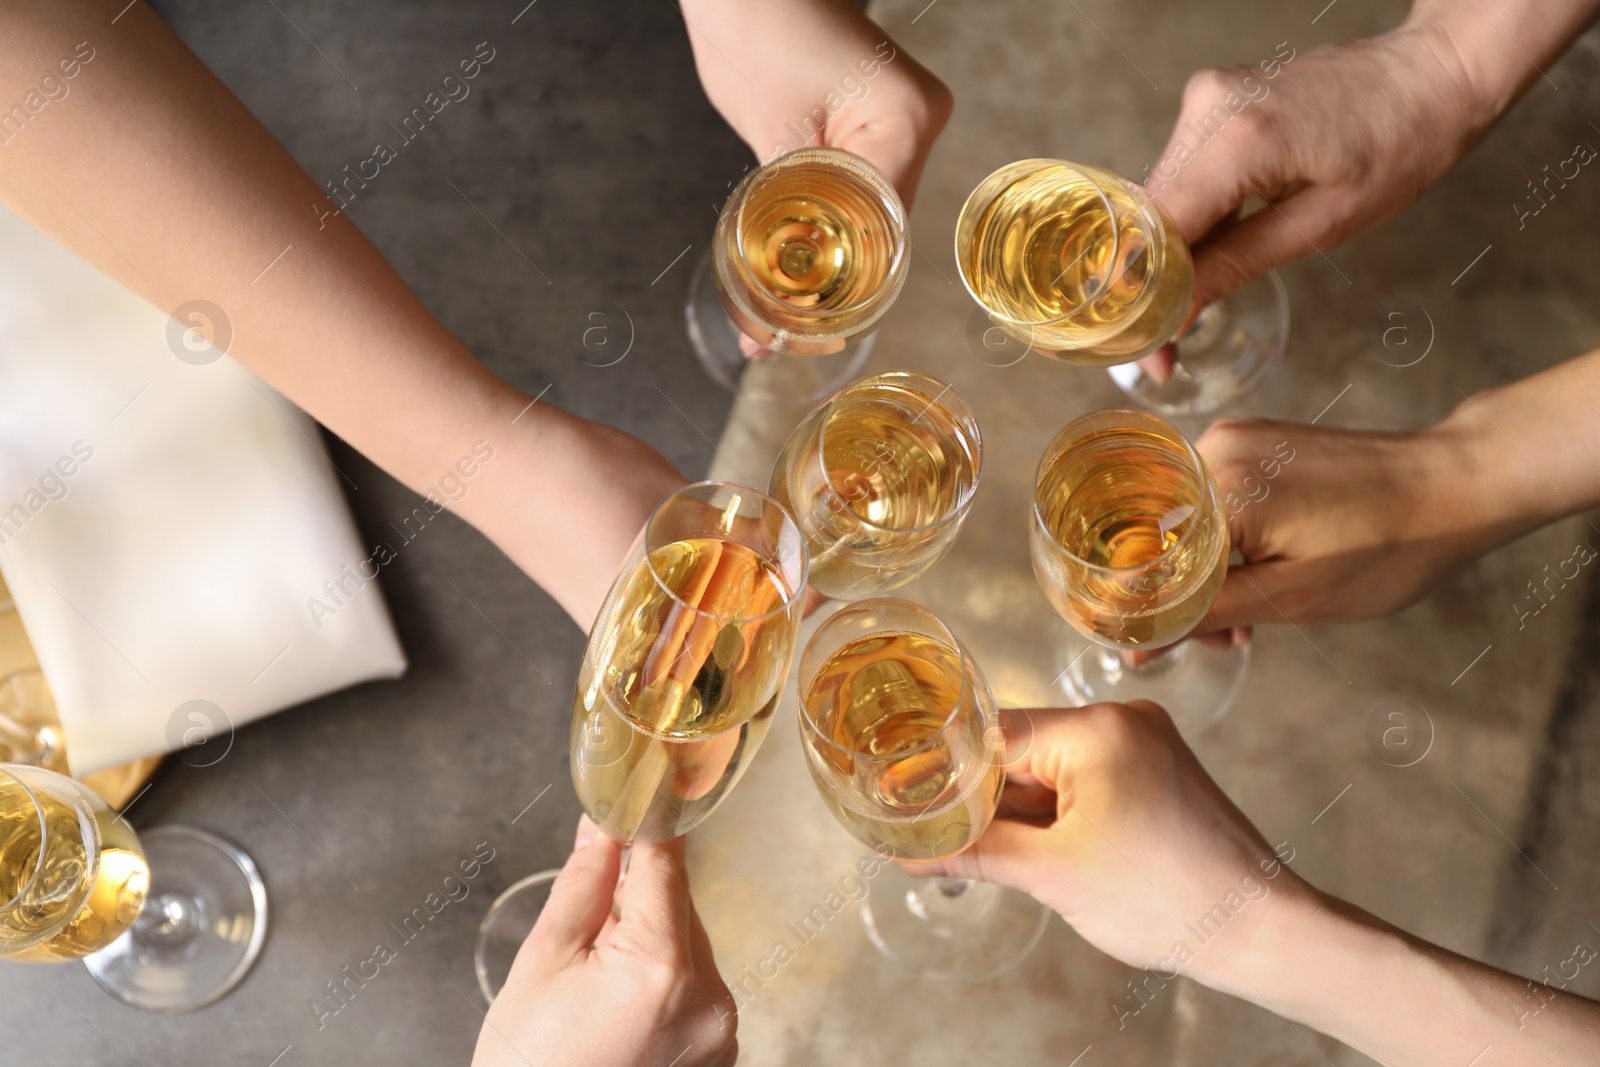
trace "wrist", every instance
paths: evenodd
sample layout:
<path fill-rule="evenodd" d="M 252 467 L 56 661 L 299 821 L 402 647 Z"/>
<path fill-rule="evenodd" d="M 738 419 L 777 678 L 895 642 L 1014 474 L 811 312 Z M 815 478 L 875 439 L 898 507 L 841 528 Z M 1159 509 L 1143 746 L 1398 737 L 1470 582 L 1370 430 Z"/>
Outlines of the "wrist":
<path fill-rule="evenodd" d="M 1456 133 L 1461 155 L 1505 112 L 1524 88 L 1519 70 L 1506 62 L 1505 53 L 1515 54 L 1497 37 L 1498 50 L 1484 39 L 1484 32 L 1493 33 L 1480 17 L 1474 25 L 1457 6 L 1418 2 L 1404 23 L 1386 34 L 1404 56 L 1406 66 L 1418 79 L 1423 91 L 1434 100 L 1450 131 Z"/>
<path fill-rule="evenodd" d="M 1565 515 L 1568 510 L 1547 481 L 1531 465 L 1524 453 L 1511 445 L 1499 427 L 1510 424 L 1516 413 L 1502 410 L 1496 390 L 1489 390 L 1464 399 L 1444 420 L 1418 433 L 1417 440 L 1424 453 L 1424 468 L 1417 477 L 1418 514 L 1444 515 L 1453 535 L 1461 541 L 1464 552 L 1475 556 L 1489 552 Z"/>
<path fill-rule="evenodd" d="M 659 501 L 687 481 L 664 456 L 637 438 L 610 426 L 578 417 L 508 386 L 493 406 L 484 437 L 495 451 L 478 482 L 456 508 L 461 517 L 480 530 L 550 594 L 584 630 L 589 628 L 638 531 Z"/>
<path fill-rule="evenodd" d="M 1285 895 L 1280 907 L 1266 917 L 1248 952 L 1240 955 L 1226 982 L 1217 988 L 1338 1039 L 1384 1062 L 1403 1062 L 1391 1056 L 1406 1045 L 1406 1035 L 1395 1034 L 1392 1022 L 1396 998 L 1404 995 L 1415 1005 L 1430 1003 L 1441 1008 L 1450 1000 L 1448 975 L 1406 935 L 1349 904 L 1299 882 L 1300 893 Z"/>
<path fill-rule="evenodd" d="M 1447 88 L 1467 103 L 1480 132 L 1497 120 L 1538 77 L 1556 86 L 1543 72 L 1593 19 L 1600 4 L 1597 0 L 1562 0 L 1538 11 L 1537 18 L 1523 0 L 1481 0 L 1463 5 L 1453 0 L 1416 0 L 1404 23 L 1391 33 L 1407 38 L 1420 53 L 1429 55 L 1453 75 Z"/>

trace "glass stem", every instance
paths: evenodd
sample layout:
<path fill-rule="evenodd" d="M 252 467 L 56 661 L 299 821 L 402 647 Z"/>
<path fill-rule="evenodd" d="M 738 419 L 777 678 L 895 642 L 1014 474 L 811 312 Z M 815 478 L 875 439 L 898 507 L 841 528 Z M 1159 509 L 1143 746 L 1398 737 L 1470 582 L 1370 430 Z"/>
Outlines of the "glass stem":
<path fill-rule="evenodd" d="M 1173 664 L 1181 651 L 1181 642 L 1156 650 L 1140 650 L 1136 653 L 1115 651 L 1108 649 L 1102 651 L 1102 666 L 1106 673 L 1113 676 L 1125 671 L 1139 673 L 1153 673 Z M 1137 655 L 1141 658 L 1137 661 L 1129 660 L 1131 655 Z"/>
<path fill-rule="evenodd" d="M 132 935 L 139 943 L 169 954 L 179 953 L 202 933 L 204 918 L 198 901 L 187 895 L 170 892 L 164 892 L 147 898 L 141 911 L 132 926 Z"/>
<path fill-rule="evenodd" d="M 967 891 L 971 884 L 970 880 L 962 878 L 941 877 L 937 881 L 939 891 L 945 896 L 951 898 L 958 897 Z"/>

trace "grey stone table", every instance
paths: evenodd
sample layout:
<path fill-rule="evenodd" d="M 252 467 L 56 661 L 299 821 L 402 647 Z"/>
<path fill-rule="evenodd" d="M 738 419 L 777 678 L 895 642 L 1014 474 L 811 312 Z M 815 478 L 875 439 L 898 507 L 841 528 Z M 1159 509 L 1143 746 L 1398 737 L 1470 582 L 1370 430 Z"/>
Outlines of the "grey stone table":
<path fill-rule="evenodd" d="M 499 53 L 469 99 L 374 183 L 352 214 L 430 304 L 496 370 L 550 400 L 639 432 L 691 473 L 714 469 L 760 482 L 796 414 L 742 402 L 723 432 L 726 402 L 700 376 L 680 332 L 687 245 L 703 247 L 717 203 L 748 158 L 701 98 L 673 7 L 556 2 L 490 4 L 200 4 L 159 4 L 173 24 L 319 179 L 354 162 L 460 58 L 488 39 Z M 210 769 L 173 765 L 133 810 L 135 823 L 187 820 L 239 840 L 261 863 L 277 909 L 261 964 L 232 997 L 189 1017 L 142 1016 L 106 998 L 80 969 L 0 967 L 4 1062 L 39 1064 L 465 1063 L 480 1020 L 469 960 L 474 926 L 493 894 L 520 875 L 560 861 L 576 811 L 565 766 L 568 702 L 582 635 L 476 533 L 450 521 L 431 528 L 386 571 L 385 587 L 413 665 L 405 681 L 343 693 L 241 730 L 229 758 Z M 1354 627 L 1263 628 L 1238 706 L 1196 746 L 1209 770 L 1312 881 L 1430 939 L 1531 976 L 1569 956 L 1576 940 L 1599 944 L 1595 850 L 1600 841 L 1600 596 L 1586 575 L 1520 631 L 1512 605 L 1528 580 L 1594 533 L 1580 518 L 1494 554 L 1398 618 Z M 1375 31 L 1398 22 L 1405 6 L 1223 0 L 1203 6 L 1100 0 L 892 0 L 877 12 L 895 36 L 952 84 L 959 109 L 931 162 L 912 220 L 918 252 L 906 292 L 884 323 L 876 366 L 920 368 L 954 382 L 987 430 L 986 476 L 973 517 L 949 559 L 908 592 L 946 616 L 979 657 L 1002 698 L 1047 703 L 1058 622 L 1032 584 L 1023 537 L 1027 475 L 1049 435 L 1077 413 L 1120 400 L 1103 375 L 1035 360 L 997 369 L 973 357 L 964 336 L 971 308 L 954 280 L 949 247 L 955 213 L 970 186 L 996 165 L 1027 155 L 1078 157 L 1136 174 L 1161 151 L 1188 71 Z M 1510 205 L 1545 164 L 1566 158 L 1600 110 L 1600 41 L 1590 34 L 1447 181 L 1393 225 L 1285 270 L 1296 322 L 1286 363 L 1242 410 L 1356 427 L 1416 427 L 1443 414 L 1466 392 L 1515 378 L 1600 344 L 1592 266 L 1600 257 L 1600 183 L 1576 182 L 1521 232 Z M 984 1063 L 1248 1065 L 1368 1062 L 1346 1048 L 1180 979 L 1119 1032 L 1111 1005 L 1132 975 L 1055 922 L 1032 957 L 1014 972 L 978 986 L 941 986 L 898 973 L 874 954 L 849 908 L 758 990 L 740 1018 L 744 1064 L 950 1065 Z M 833 888 L 858 851 L 816 798 L 796 752 L 792 694 L 736 796 L 690 839 L 696 895 L 730 982 L 770 953 L 776 932 Z M 466 900 L 449 906 L 321 1029 L 311 1003 L 483 841 L 496 851 Z M 1428 757 L 1404 770 L 1380 763 L 1365 740 L 1368 716 L 1392 697 L 1421 704 L 1435 726 Z M 360 487 L 351 502 L 369 535 L 414 506 L 410 495 L 345 449 L 335 457 Z M 570 324 L 591 310 L 631 315 L 636 345 L 616 367 L 586 355 Z M 1404 369 L 1381 341 L 1392 311 L 1432 323 L 1433 349 Z M 1600 993 L 1600 978 L 1585 969 L 1573 988 Z"/>

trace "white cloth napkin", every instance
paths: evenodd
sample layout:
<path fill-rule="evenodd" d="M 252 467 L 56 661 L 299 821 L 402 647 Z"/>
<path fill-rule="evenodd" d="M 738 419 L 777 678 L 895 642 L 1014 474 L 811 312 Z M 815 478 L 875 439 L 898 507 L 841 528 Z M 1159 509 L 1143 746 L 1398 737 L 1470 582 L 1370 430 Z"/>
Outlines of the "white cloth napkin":
<path fill-rule="evenodd" d="M 201 364 L 178 358 L 169 339 L 170 318 L 0 207 L 0 566 L 60 711 L 71 768 L 77 774 L 169 750 L 361 681 L 400 676 L 407 666 L 376 581 L 350 579 L 367 558 L 314 421 L 226 356 Z M 311 598 L 337 610 L 311 612 Z M 346 591 L 331 599 L 326 581 Z"/>

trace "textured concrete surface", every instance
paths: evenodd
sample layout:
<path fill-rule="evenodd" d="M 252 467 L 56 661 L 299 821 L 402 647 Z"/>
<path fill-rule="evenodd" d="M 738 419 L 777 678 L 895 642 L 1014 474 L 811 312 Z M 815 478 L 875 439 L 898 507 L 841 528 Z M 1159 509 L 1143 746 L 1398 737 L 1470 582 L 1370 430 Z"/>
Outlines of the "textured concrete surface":
<path fill-rule="evenodd" d="M 1600 946 L 1594 772 L 1600 725 L 1597 586 L 1585 575 L 1519 632 L 1513 604 L 1542 567 L 1600 533 L 1577 517 L 1493 554 L 1397 618 L 1350 627 L 1261 628 L 1251 674 L 1233 711 L 1195 746 L 1207 767 L 1270 839 L 1294 848 L 1294 867 L 1317 885 L 1443 945 L 1533 977 L 1569 958 L 1577 941 Z M 1002 369 L 976 359 L 967 339 L 974 308 L 956 279 L 950 250 L 956 214 L 970 188 L 1012 158 L 1058 155 L 1138 174 L 1164 147 L 1186 75 L 1199 66 L 1253 62 L 1287 39 L 1297 50 L 1390 27 L 1404 15 L 1404 3 L 1323 7 L 1241 2 L 1208 5 L 892 0 L 875 9 L 891 33 L 950 83 L 959 104 L 920 189 L 910 231 L 919 250 L 903 295 L 885 319 L 869 370 L 912 368 L 948 379 L 975 410 L 985 433 L 985 476 L 966 529 L 948 558 L 905 593 L 939 612 L 971 647 L 1000 698 L 1025 706 L 1062 701 L 1050 688 L 1064 625 L 1048 607 L 1029 568 L 1025 533 L 1031 474 L 1048 438 L 1080 412 L 1125 402 L 1103 373 L 1033 359 Z M 1600 344 L 1593 274 L 1600 185 L 1573 185 L 1521 233 L 1510 206 L 1546 162 L 1566 158 L 1600 105 L 1599 38 L 1591 32 L 1539 85 L 1465 163 L 1416 207 L 1388 227 L 1286 268 L 1293 334 L 1282 367 L 1239 411 L 1309 421 L 1357 428 L 1414 428 L 1443 416 L 1467 393 L 1531 373 Z M 1257 1065 L 1370 1064 L 1364 1056 L 1265 1012 L 1180 979 L 1119 1030 L 1113 1006 L 1136 973 L 1102 956 L 1057 920 L 1033 955 L 1009 975 L 963 988 L 911 977 L 876 955 L 851 908 L 759 989 L 740 1018 L 742 1064 L 845 1063 L 923 1067 L 978 1063 Z M 725 975 L 737 981 L 769 955 L 785 924 L 823 898 L 861 851 L 817 798 L 800 754 L 791 696 L 733 801 L 690 836 L 696 890 Z M 721 446 L 717 469 L 763 477 L 796 415 L 740 402 Z M 1434 744 L 1415 767 L 1386 766 L 1366 743 L 1368 717 L 1394 697 L 1416 702 L 1432 717 Z M 1403 321 L 1418 344 L 1404 358 L 1383 343 L 1384 329 Z M 1600 975 L 1584 968 L 1571 988 L 1594 996 Z M 1426 359 L 1396 367 L 1422 349 L 1430 317 L 1436 336 Z"/>
<path fill-rule="evenodd" d="M 108 998 L 76 964 L 43 969 L 0 964 L 0 1063 L 48 1067 L 117 1064 L 213 1065 L 402 1064 L 467 1063 L 482 1019 L 470 957 L 477 924 L 492 898 L 514 879 L 563 861 L 579 811 L 567 770 L 567 725 L 583 633 L 519 571 L 465 523 L 441 517 L 385 567 L 383 586 L 412 666 L 405 680 L 341 693 L 240 730 L 228 758 L 206 769 L 173 762 L 131 811 L 136 826 L 185 821 L 228 836 L 253 854 L 271 891 L 271 928 L 258 967 L 232 995 L 200 1013 L 169 1018 L 136 1012 Z M 512 25 L 522 3 L 320 3 L 163 1 L 157 10 L 318 180 L 362 159 L 481 41 L 496 49 L 465 102 L 451 103 L 355 202 L 350 213 L 437 315 L 499 373 L 547 401 L 620 426 L 648 440 L 688 472 L 704 472 L 731 398 L 705 383 L 682 330 L 682 303 L 692 252 L 651 285 L 687 244 L 703 248 L 723 197 L 749 156 L 701 94 L 680 17 L 670 4 L 629 5 L 627 15 L 579 0 L 541 0 Z M 455 867 L 485 840 L 496 852 L 463 901 L 451 904 L 320 1031 L 309 1001 L 360 960 Z M 366 537 L 398 540 L 386 529 L 419 501 L 348 448 L 336 446 L 332 457 L 358 487 L 347 494 Z M 631 321 L 635 343 L 625 360 L 580 345 L 587 312 L 605 313 L 620 353 Z"/>
<path fill-rule="evenodd" d="M 189 1017 L 143 1016 L 108 999 L 76 968 L 0 967 L 4 1061 L 37 1064 L 465 1063 L 479 1024 L 470 958 L 474 927 L 495 891 L 563 857 L 576 805 L 566 781 L 567 703 L 583 636 L 474 531 L 445 521 L 403 551 L 384 584 L 414 667 L 405 681 L 341 694 L 242 730 L 227 761 L 210 768 L 171 767 L 133 810 L 136 824 L 185 820 L 224 833 L 254 853 L 274 895 L 273 927 L 258 969 L 224 1002 Z M 642 434 L 692 474 L 707 469 L 728 403 L 702 380 L 680 332 L 679 303 L 693 253 L 651 284 L 685 245 L 703 246 L 722 195 L 747 158 L 701 97 L 672 5 L 542 0 L 511 24 L 523 4 L 271 4 L 162 2 L 160 11 L 319 179 L 355 161 L 481 40 L 498 50 L 475 89 L 386 171 L 352 213 L 433 309 L 499 372 L 559 403 Z M 1198 747 L 1208 768 L 1313 882 L 1451 948 L 1533 975 L 1594 934 L 1600 723 L 1594 585 L 1574 586 L 1520 633 L 1511 606 L 1526 580 L 1587 535 L 1577 519 L 1493 555 L 1399 618 L 1355 627 L 1265 628 L 1240 703 Z M 1027 155 L 1076 157 L 1138 174 L 1163 146 L 1188 71 L 1378 30 L 1400 19 L 1402 3 L 1289 6 L 1249 0 L 1199 6 L 1104 0 L 894 0 L 879 11 L 892 33 L 951 83 L 959 108 L 928 169 L 912 222 L 918 254 L 905 293 L 884 322 L 876 368 L 904 366 L 947 377 L 974 406 L 987 431 L 985 487 L 953 555 L 909 593 L 945 615 L 985 665 L 999 696 L 1019 704 L 1048 700 L 1057 621 L 1032 583 L 1023 536 L 1027 477 L 1044 442 L 1076 412 L 1120 401 L 1103 375 L 1033 360 L 1000 370 L 973 359 L 964 336 L 972 308 L 953 280 L 949 237 L 965 192 L 995 165 Z M 1285 271 L 1296 318 L 1287 361 L 1244 410 L 1300 419 L 1363 427 L 1415 426 L 1440 416 L 1465 392 L 1523 375 L 1600 343 L 1591 267 L 1600 251 L 1600 185 L 1578 184 L 1520 234 L 1509 206 L 1544 164 L 1565 157 L 1600 108 L 1600 40 L 1591 34 L 1509 118 L 1443 185 L 1391 226 Z M 742 1013 L 741 1063 L 953 1066 L 970 1062 L 1218 1065 L 1364 1063 L 1362 1056 L 1182 981 L 1118 1033 L 1109 1005 L 1131 975 L 1056 923 L 1023 967 L 990 983 L 958 989 L 899 974 L 871 951 L 852 912 L 843 912 Z M 697 896 L 729 978 L 770 951 L 772 931 L 819 899 L 857 854 L 815 795 L 794 745 L 792 698 L 736 796 L 691 839 Z M 484 840 L 497 852 L 465 902 L 453 904 L 320 1031 L 308 1003 Z M 1431 754 L 1407 770 L 1380 764 L 1364 740 L 1368 715 L 1392 696 L 1421 703 L 1436 725 Z M 761 481 L 796 414 L 745 407 L 722 439 L 723 462 Z M 373 533 L 414 501 L 357 456 L 338 450 L 361 526 Z M 592 310 L 631 315 L 637 344 L 614 368 L 581 349 L 571 320 Z M 1384 363 L 1386 314 L 1421 307 L 1438 331 L 1429 358 L 1404 370 Z M 1588 968 L 1573 988 L 1600 991 Z"/>

